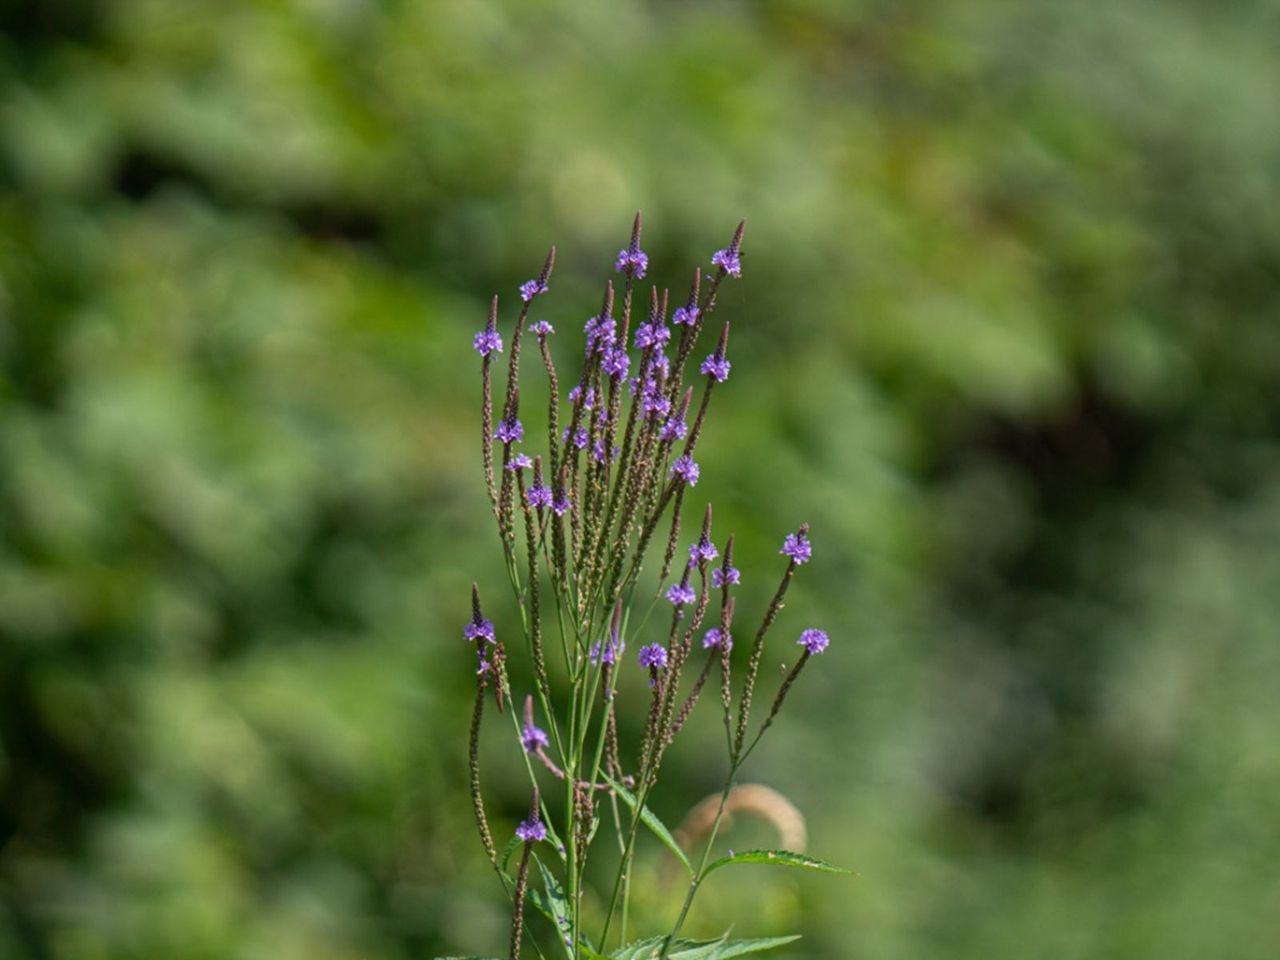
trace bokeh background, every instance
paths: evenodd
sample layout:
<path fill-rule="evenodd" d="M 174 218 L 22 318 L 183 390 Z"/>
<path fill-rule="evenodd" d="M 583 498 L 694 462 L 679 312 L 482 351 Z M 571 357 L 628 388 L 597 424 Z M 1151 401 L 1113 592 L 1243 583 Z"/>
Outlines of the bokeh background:
<path fill-rule="evenodd" d="M 847 880 L 749 868 L 717 874 L 694 913 L 694 932 L 806 933 L 787 957 L 875 959 L 1276 958 L 1280 944 L 1280 5 L 1270 0 L 947 0 L 590 0 L 4 0 L 0 19 L 0 957 L 22 960 L 393 960 L 503 951 L 506 906 L 476 842 L 465 796 L 465 742 L 473 665 L 459 634 L 472 577 L 487 588 L 500 631 L 515 627 L 479 475 L 477 364 L 469 342 L 496 290 L 509 329 L 517 287 L 560 245 L 552 293 L 537 303 L 568 353 L 639 207 L 654 278 L 680 288 L 746 215 L 745 275 L 721 295 L 735 362 L 704 440 L 695 507 L 713 497 L 719 535 L 737 530 L 747 618 L 759 615 L 778 570 L 781 534 L 809 519 L 816 548 L 778 630 L 825 625 L 834 641 L 747 774 L 784 792 L 807 816 L 812 852 L 859 871 Z M 674 751 L 656 811 L 673 825 L 723 774 L 711 710 Z M 497 832 L 509 832 L 525 801 L 514 746 L 493 730 L 486 775 Z M 731 842 L 768 841 L 767 827 L 742 821 Z M 677 895 L 670 889 L 645 917 L 669 924 Z M 646 846 L 641 868 L 663 883 L 662 851 Z"/>

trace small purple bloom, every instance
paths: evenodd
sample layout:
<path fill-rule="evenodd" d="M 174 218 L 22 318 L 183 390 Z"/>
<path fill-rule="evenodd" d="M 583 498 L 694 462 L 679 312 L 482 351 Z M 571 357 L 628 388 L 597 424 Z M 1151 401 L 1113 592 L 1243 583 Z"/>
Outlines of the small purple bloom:
<path fill-rule="evenodd" d="M 710 561 L 715 559 L 718 555 L 718 551 L 714 544 L 706 539 L 702 539 L 697 542 L 690 545 L 689 551 L 690 555 L 690 563 L 695 565 L 702 561 Z"/>
<path fill-rule="evenodd" d="M 523 726 L 521 738 L 522 746 L 527 753 L 533 753 L 542 748 L 549 747 L 549 739 L 546 732 L 532 723 L 527 723 Z"/>
<path fill-rule="evenodd" d="M 655 347 L 660 348 L 668 343 L 671 337 L 671 330 L 660 322 L 652 324 L 644 324 L 637 328 L 635 335 L 635 347 L 640 350 Z"/>
<path fill-rule="evenodd" d="M 671 409 L 671 402 L 656 386 L 653 381 L 649 382 L 654 385 L 654 389 L 645 391 L 642 403 L 645 416 L 651 418 L 667 416 Z"/>
<path fill-rule="evenodd" d="M 618 272 L 626 270 L 633 270 L 635 278 L 644 278 L 648 264 L 648 258 L 646 254 L 638 248 L 620 250 L 615 267 Z"/>
<path fill-rule="evenodd" d="M 582 405 L 583 409 L 590 410 L 594 409 L 595 397 L 595 391 L 594 387 L 588 387 Z M 570 403 L 576 403 L 579 397 L 582 396 L 582 385 L 578 384 L 569 391 L 568 398 Z"/>
<path fill-rule="evenodd" d="M 798 644 L 804 646 L 809 655 L 817 655 L 821 653 L 827 648 L 829 641 L 827 633 L 822 629 L 805 629 L 801 634 Z"/>
<path fill-rule="evenodd" d="M 625 650 L 625 642 L 610 640 L 603 644 L 598 640 L 593 646 L 589 654 L 590 661 L 593 666 L 598 666 L 601 662 L 609 664 L 615 664 Z"/>
<path fill-rule="evenodd" d="M 708 630 L 704 636 L 703 643 L 703 648 L 708 649 L 718 647 L 724 634 L 722 630 L 718 627 L 713 627 Z M 731 635 L 727 637 L 725 644 L 726 649 L 731 650 L 733 646 L 733 641 Z"/>
<path fill-rule="evenodd" d="M 549 289 L 547 283 L 536 278 L 525 282 L 519 288 L 521 297 L 525 302 L 529 302 L 537 295 L 545 292 Z"/>
<path fill-rule="evenodd" d="M 810 560 L 812 552 L 811 544 L 806 534 L 801 533 L 787 535 L 780 553 L 789 556 L 798 565 L 802 565 Z"/>
<path fill-rule="evenodd" d="M 700 309 L 696 306 L 683 306 L 675 309 L 672 316 L 672 320 L 673 324 L 680 325 L 693 326 L 700 315 Z"/>
<path fill-rule="evenodd" d="M 670 471 L 672 476 L 678 476 L 690 487 L 695 486 L 700 476 L 700 467 L 689 454 L 683 454 L 673 464 Z"/>
<path fill-rule="evenodd" d="M 536 816 L 521 822 L 515 830 L 516 837 L 528 843 L 545 840 L 547 833 L 546 826 Z"/>
<path fill-rule="evenodd" d="M 522 441 L 524 433 L 523 427 L 519 419 L 513 418 L 501 420 L 495 430 L 495 438 L 504 443 L 510 443 Z"/>
<path fill-rule="evenodd" d="M 599 464 L 603 464 L 605 459 L 604 452 L 604 439 L 597 439 L 593 447 L 592 453 L 592 457 L 595 462 Z M 610 461 L 616 460 L 620 453 L 620 449 L 615 445 L 612 449 L 610 457 Z"/>
<path fill-rule="evenodd" d="M 544 337 L 555 332 L 554 328 L 547 320 L 541 320 L 532 324 L 528 328 L 531 332 L 540 337 Z"/>
<path fill-rule="evenodd" d="M 692 587 L 685 583 L 672 584 L 665 596 L 673 605 L 677 607 L 692 603 L 696 598 L 696 594 Z"/>
<path fill-rule="evenodd" d="M 528 469 L 533 467 L 533 460 L 529 455 L 522 453 L 518 453 L 510 459 L 505 468 L 511 471 L 518 471 L 524 469 Z"/>
<path fill-rule="evenodd" d="M 671 442 L 683 438 L 687 432 L 687 424 L 683 418 L 675 417 L 668 419 L 663 425 L 660 431 L 659 436 L 662 441 Z"/>
<path fill-rule="evenodd" d="M 660 643 L 653 643 L 642 648 L 639 652 L 638 659 L 640 666 L 659 670 L 666 667 L 668 658 L 667 650 Z"/>
<path fill-rule="evenodd" d="M 476 333 L 473 341 L 474 349 L 483 357 L 494 351 L 503 352 L 503 341 L 497 330 L 486 329 Z"/>
<path fill-rule="evenodd" d="M 588 443 L 589 438 L 588 431 L 584 428 L 580 428 L 574 433 L 573 440 L 573 445 L 580 450 L 585 449 Z"/>
<path fill-rule="evenodd" d="M 625 350 L 620 348 L 609 348 L 604 352 L 601 363 L 601 369 L 607 375 L 616 379 L 620 379 L 626 376 L 629 368 L 629 358 Z"/>
<path fill-rule="evenodd" d="M 731 365 L 731 361 L 712 353 L 701 363 L 700 372 L 704 374 L 713 376 L 717 382 L 724 382 L 728 377 Z"/>
<path fill-rule="evenodd" d="M 468 641 L 473 641 L 479 638 L 491 643 L 495 642 L 495 635 L 493 623 L 485 618 L 478 622 L 473 621 L 465 625 L 463 632 L 464 638 Z"/>
<path fill-rule="evenodd" d="M 550 488 L 541 484 L 535 484 L 528 489 L 527 494 L 527 498 L 530 505 L 536 507 L 547 507 L 551 505 L 552 501 L 552 492 Z"/>
<path fill-rule="evenodd" d="M 739 279 L 741 272 L 741 265 L 739 253 L 731 247 L 716 252 L 711 259 L 712 264 L 721 267 L 731 276 Z"/>
<path fill-rule="evenodd" d="M 561 488 L 557 493 L 551 504 L 552 509 L 557 516 L 562 516 L 571 508 L 571 503 L 566 493 Z"/>
<path fill-rule="evenodd" d="M 650 371 L 650 375 L 656 377 L 669 378 L 670 374 L 670 359 L 664 352 L 656 352 L 651 359 Z"/>
<path fill-rule="evenodd" d="M 730 567 L 727 573 L 722 568 L 718 567 L 712 571 L 712 585 L 716 588 L 722 588 L 726 584 L 735 585 L 740 582 L 740 571 L 735 567 Z"/>
<path fill-rule="evenodd" d="M 613 347 L 617 339 L 616 330 L 616 321 L 610 318 L 596 316 L 589 319 L 584 327 L 586 335 L 586 352 L 589 354 L 598 350 L 601 351 Z"/>

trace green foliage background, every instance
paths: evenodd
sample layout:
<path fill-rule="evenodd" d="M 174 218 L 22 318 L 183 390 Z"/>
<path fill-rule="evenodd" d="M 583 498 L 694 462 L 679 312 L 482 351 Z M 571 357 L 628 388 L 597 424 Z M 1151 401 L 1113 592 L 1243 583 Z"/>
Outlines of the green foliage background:
<path fill-rule="evenodd" d="M 807 814 L 813 852 L 859 871 L 853 879 L 724 871 L 708 884 L 690 933 L 807 934 L 787 956 L 843 958 L 1272 958 L 1280 954 L 1280 314 L 1280 6 L 1269 0 L 953 1 L 453 0 L 7 0 L 0 16 L 0 957 L 63 960 L 396 960 L 502 949 L 505 906 L 472 832 L 463 774 L 472 663 L 458 636 L 472 577 L 487 588 L 500 630 L 515 630 L 480 482 L 474 333 L 495 290 L 507 308 L 552 241 L 562 253 L 544 314 L 572 341 L 639 207 L 655 277 L 676 287 L 748 216 L 745 275 L 721 300 L 734 325 L 734 375 L 718 394 L 694 504 L 715 497 L 718 532 L 737 531 L 748 619 L 764 608 L 782 533 L 808 518 L 817 550 L 784 615 L 769 669 L 792 656 L 783 635 L 821 624 L 834 640 L 747 776 L 783 791 Z M 717 726 L 709 711 L 673 753 L 657 812 L 672 825 L 718 782 Z M 509 831 L 525 803 L 512 744 L 494 728 L 488 774 L 498 832 Z M 651 930 L 670 923 L 677 896 L 644 904 Z M 656 843 L 641 866 L 655 885 L 670 878 Z M 729 836 L 740 848 L 769 833 L 744 821 Z"/>

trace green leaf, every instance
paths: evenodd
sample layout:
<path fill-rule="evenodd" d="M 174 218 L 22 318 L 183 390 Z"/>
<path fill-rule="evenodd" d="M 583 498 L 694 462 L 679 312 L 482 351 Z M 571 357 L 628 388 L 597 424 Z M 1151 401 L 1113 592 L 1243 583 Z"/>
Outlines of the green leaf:
<path fill-rule="evenodd" d="M 819 860 L 784 850 L 749 850 L 719 859 L 708 866 L 703 874 L 704 878 L 718 868 L 737 863 L 760 863 L 802 868 L 831 873 L 848 874 L 853 872 Z"/>
<path fill-rule="evenodd" d="M 500 869 L 503 873 L 507 872 L 509 862 L 513 854 L 524 842 L 518 837 L 514 836 L 505 847 L 500 860 Z M 444 960 L 452 960 L 452 958 L 444 958 Z"/>
<path fill-rule="evenodd" d="M 668 960 L 720 960 L 768 950 L 799 940 L 799 935 L 770 938 L 735 940 L 727 940 L 727 934 L 714 940 L 700 941 L 679 939 L 674 942 L 668 956 Z M 658 960 L 666 936 L 659 936 L 644 939 L 620 948 L 610 955 L 611 960 Z"/>
<path fill-rule="evenodd" d="M 647 806 L 641 806 L 640 819 L 677 858 L 692 878 L 694 870 L 687 856 L 677 843 L 665 825 Z M 638 800 L 622 785 L 605 775 L 605 779 L 613 790 L 634 813 Z"/>
<path fill-rule="evenodd" d="M 570 944 L 570 935 L 572 924 L 570 909 L 560 884 L 535 854 L 534 858 L 541 874 L 545 891 L 545 902 L 537 903 L 544 898 L 536 896 L 533 898 L 535 903 L 554 925 L 556 929 L 556 938 L 571 960 L 574 956 Z M 595 953 L 594 948 L 586 938 L 580 934 L 579 941 L 589 953 Z M 530 894 L 537 893 L 531 889 Z"/>

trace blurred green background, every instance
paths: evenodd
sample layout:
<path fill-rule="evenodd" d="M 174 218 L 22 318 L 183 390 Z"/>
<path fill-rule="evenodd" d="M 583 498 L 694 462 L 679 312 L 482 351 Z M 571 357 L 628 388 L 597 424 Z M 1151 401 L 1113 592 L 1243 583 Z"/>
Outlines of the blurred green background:
<path fill-rule="evenodd" d="M 737 530 L 747 619 L 759 616 L 778 571 L 781 534 L 809 519 L 816 548 L 778 629 L 826 626 L 834 641 L 746 775 L 783 791 L 807 816 L 813 853 L 856 868 L 856 878 L 720 872 L 695 911 L 693 932 L 806 933 L 793 958 L 1276 958 L 1280 945 L 1280 5 L 1272 1 L 564 0 L 2 0 L 0 50 L 0 957 L 27 960 L 400 960 L 503 950 L 506 906 L 475 838 L 465 795 L 465 744 L 473 664 L 459 637 L 472 577 L 485 587 L 500 631 L 516 628 L 480 479 L 474 333 L 498 290 L 508 337 L 517 287 L 560 245 L 551 294 L 537 303 L 569 356 L 638 207 L 654 279 L 678 287 L 748 217 L 744 276 L 721 296 L 735 365 L 704 439 L 694 509 L 713 496 L 719 536 Z M 719 781 L 718 719 L 708 710 L 673 752 L 657 812 L 673 824 Z M 506 837 L 526 802 L 514 746 L 493 727 L 486 774 L 496 831 Z M 765 827 L 740 822 L 730 843 L 769 839 Z M 642 869 L 663 878 L 660 852 L 646 846 Z M 671 922 L 675 887 L 647 922 Z M 766 669 L 791 655 L 780 638 Z"/>

